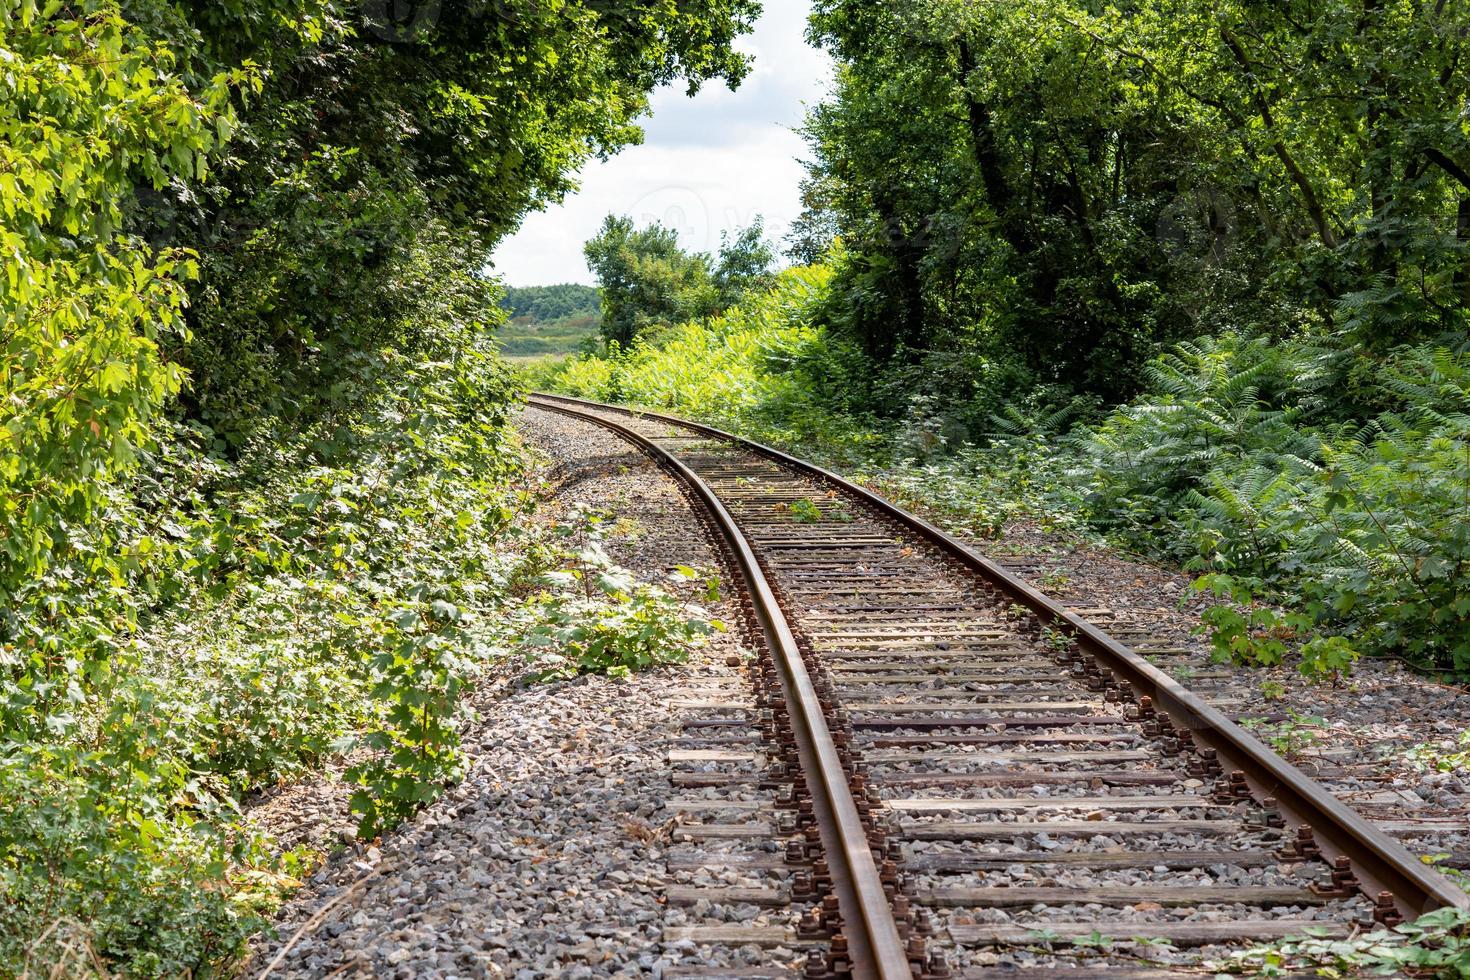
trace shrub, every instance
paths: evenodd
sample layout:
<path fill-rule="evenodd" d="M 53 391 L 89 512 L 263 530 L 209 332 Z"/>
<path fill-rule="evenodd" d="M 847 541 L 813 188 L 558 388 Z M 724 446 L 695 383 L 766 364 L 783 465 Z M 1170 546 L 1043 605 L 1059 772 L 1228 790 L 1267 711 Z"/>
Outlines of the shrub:
<path fill-rule="evenodd" d="M 614 564 L 603 549 L 605 527 L 599 515 L 584 513 L 580 531 L 588 540 L 566 566 L 541 576 L 542 590 L 521 610 L 512 641 L 529 654 L 534 667 L 535 680 L 568 679 L 585 673 L 621 678 L 650 667 L 684 662 L 692 651 L 703 645 L 711 632 L 725 628 L 699 607 L 684 603 L 656 584 L 637 581 L 631 572 Z M 669 574 L 672 581 L 687 582 L 700 577 L 694 569 L 681 566 Z M 716 586 L 708 585 L 707 594 L 717 597 Z M 577 533 L 568 527 L 562 533 Z"/>
<path fill-rule="evenodd" d="M 1088 507 L 1095 520 L 1120 535 L 1186 556 L 1199 531 L 1188 527 L 1189 506 L 1201 504 L 1212 486 L 1234 486 L 1234 477 L 1248 467 L 1256 471 L 1255 485 L 1266 473 L 1290 476 L 1310 471 L 1319 449 L 1319 439 L 1301 427 L 1320 406 L 1316 393 L 1332 382 L 1337 354 L 1322 348 L 1228 335 L 1181 345 L 1148 367 L 1149 394 L 1116 411 L 1078 443 L 1083 456 L 1073 478 L 1089 488 Z M 1232 544 L 1250 537 L 1231 526 L 1219 539 Z"/>
<path fill-rule="evenodd" d="M 1324 467 L 1304 505 L 1290 563 L 1310 606 L 1323 620 L 1356 633 L 1360 642 L 1374 651 L 1404 653 L 1421 662 L 1470 671 L 1470 356 L 1422 348 L 1403 352 L 1388 374 L 1388 386 L 1402 398 L 1403 409 L 1380 416 L 1355 438 L 1333 440 L 1324 446 Z"/>
<path fill-rule="evenodd" d="M 79 526 L 64 551 L 6 607 L 0 665 L 8 682 L 0 709 L 0 764 L 7 767 L 3 793 L 35 813 L 0 816 L 0 874 L 5 873 L 0 975 L 24 972 L 30 937 L 48 935 L 47 962 L 89 949 L 103 968 L 145 975 L 205 975 L 225 962 L 258 922 L 233 897 L 231 876 L 259 865 L 266 879 L 275 873 L 250 846 L 236 804 L 245 790 L 301 776 L 324 759 L 359 745 L 370 751 L 356 771 L 364 833 L 374 834 L 427 801 L 459 771 L 456 692 L 491 651 L 472 631 L 502 605 L 515 560 L 505 536 L 525 503 L 511 483 L 519 465 L 502 433 L 511 397 L 506 376 L 477 320 L 441 307 L 470 300 L 452 291 L 421 296 L 429 329 L 411 330 L 418 347 L 362 352 L 353 359 L 331 412 L 297 431 L 284 424 L 259 433 L 234 460 L 220 456 L 207 431 L 182 428 L 139 457 L 136 480 L 109 489 L 100 530 Z M 57 850 L 75 837 L 75 860 Z"/>
<path fill-rule="evenodd" d="M 691 651 L 704 644 L 709 633 L 720 626 L 699 608 L 685 605 L 657 586 L 634 582 L 626 572 L 602 572 L 592 577 L 594 594 L 559 591 L 544 593 L 534 604 L 534 622 L 521 639 L 535 666 L 534 678 L 541 680 L 567 679 L 584 674 L 600 674 L 620 679 L 650 667 L 685 662 Z M 567 579 L 553 579 L 560 587 L 583 581 L 580 575 Z"/>
<path fill-rule="evenodd" d="M 0 758 L 0 968 L 9 975 L 83 975 L 104 964 L 131 977 L 208 976 L 242 950 L 245 939 L 260 923 L 239 905 L 235 893 L 222 881 L 226 865 L 250 857 L 242 841 L 231 847 L 225 839 L 179 821 L 143 771 L 134 774 L 135 786 L 119 785 L 118 773 L 87 753 L 14 751 Z"/>
<path fill-rule="evenodd" d="M 1098 519 L 1203 567 L 1228 573 L 1229 592 L 1243 587 L 1248 605 L 1258 596 L 1298 601 L 1308 620 L 1292 623 L 1287 632 L 1313 638 L 1303 646 L 1303 669 L 1334 677 L 1355 659 L 1355 651 L 1397 655 L 1457 670 L 1470 669 L 1470 413 L 1470 372 L 1466 356 L 1429 348 L 1402 350 L 1383 372 L 1385 390 L 1394 392 L 1401 406 L 1352 433 L 1336 427 L 1305 428 L 1312 398 L 1304 393 L 1286 407 L 1266 407 L 1237 393 L 1247 377 L 1257 378 L 1267 363 L 1303 364 L 1309 371 L 1324 362 L 1320 351 L 1301 352 L 1287 345 L 1242 371 L 1201 370 L 1220 385 L 1194 384 L 1202 401 L 1164 413 L 1165 402 L 1150 402 L 1116 413 L 1088 443 L 1094 494 L 1089 503 Z M 1281 651 L 1248 638 L 1273 633 L 1274 624 L 1241 624 L 1222 608 L 1209 614 L 1216 641 L 1248 660 L 1277 660 Z M 1235 407 L 1223 414 L 1217 386 Z M 1115 453 L 1119 463 L 1110 471 L 1103 463 Z M 1259 608 L 1250 616 L 1275 616 Z"/>

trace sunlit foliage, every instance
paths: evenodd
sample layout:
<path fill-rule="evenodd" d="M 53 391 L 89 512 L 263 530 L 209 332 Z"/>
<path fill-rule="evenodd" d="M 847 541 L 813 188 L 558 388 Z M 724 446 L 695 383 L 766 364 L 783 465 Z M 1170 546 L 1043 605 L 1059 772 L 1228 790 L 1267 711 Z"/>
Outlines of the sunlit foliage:
<path fill-rule="evenodd" d="M 733 234 L 723 233 L 718 255 L 685 251 L 679 244 L 677 232 L 656 222 L 640 229 L 628 216 L 608 215 L 599 233 L 583 247 L 587 263 L 598 279 L 603 303 L 602 336 L 605 343 L 625 347 L 648 331 L 714 315 L 739 302 L 746 293 L 771 283 L 775 252 L 765 237 L 763 218 Z"/>
<path fill-rule="evenodd" d="M 431 798 L 459 772 L 457 694 L 490 655 L 485 631 L 515 572 L 518 454 L 505 426 L 516 393 L 493 345 L 500 288 L 482 275 L 490 249 L 531 210 L 568 192 L 579 164 L 635 141 L 650 90 L 665 83 L 739 82 L 749 61 L 730 46 L 759 10 L 750 0 L 555 5 L 532 0 L 364 5 L 333 0 L 0 0 L 0 625 L 0 975 L 202 976 L 224 971 L 296 865 L 275 862 L 238 816 L 241 793 L 298 776 L 349 752 L 362 833 L 377 834 Z"/>

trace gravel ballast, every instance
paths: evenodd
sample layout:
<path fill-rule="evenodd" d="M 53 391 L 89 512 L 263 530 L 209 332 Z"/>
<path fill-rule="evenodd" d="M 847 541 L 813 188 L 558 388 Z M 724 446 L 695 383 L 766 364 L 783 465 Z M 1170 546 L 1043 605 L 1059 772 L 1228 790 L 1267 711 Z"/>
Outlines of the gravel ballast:
<path fill-rule="evenodd" d="M 665 926 L 710 919 L 749 922 L 750 909 L 667 909 L 662 892 L 677 878 L 666 869 L 673 814 L 662 808 L 666 798 L 690 793 L 671 789 L 668 744 L 679 732 L 682 714 L 673 703 L 692 686 L 726 685 L 737 698 L 745 694 L 735 662 L 741 651 L 730 634 L 718 634 L 686 664 L 642 673 L 622 683 L 599 677 L 529 687 L 518 684 L 516 664 L 497 667 L 469 701 L 479 717 L 463 737 L 469 776 L 405 827 L 372 846 L 351 845 L 332 857 L 280 913 L 275 941 L 260 945 L 251 967 L 258 974 L 300 932 L 271 973 L 271 977 L 370 976 L 407 978 L 657 976 L 673 963 L 699 963 L 722 952 L 695 949 L 692 943 L 663 945 Z M 528 409 L 518 421 L 525 440 L 545 455 L 554 493 L 538 519 L 552 520 L 579 503 L 619 519 L 631 533 L 606 542 L 612 558 L 646 578 L 658 578 L 677 565 L 713 570 L 717 560 L 674 482 L 616 436 L 587 424 Z M 263 802 L 257 818 L 271 830 L 302 822 L 301 806 L 313 799 L 305 819 L 337 836 L 351 825 L 341 787 L 314 790 L 288 789 Z M 706 609 L 726 620 L 735 612 L 724 601 Z M 690 583 L 690 600 L 704 602 L 702 583 Z M 762 954 L 733 950 L 736 962 Z"/>
<path fill-rule="evenodd" d="M 971 545 L 1135 648 L 1198 694 L 1232 700 L 1231 714 L 1272 720 L 1252 726 L 1261 738 L 1370 819 L 1377 820 L 1412 851 L 1461 868 L 1470 863 L 1470 766 L 1447 772 L 1425 771 L 1410 752 L 1421 745 L 1446 754 L 1467 751 L 1457 738 L 1470 728 L 1470 690 L 1427 678 L 1392 660 L 1361 659 L 1350 676 L 1336 683 L 1305 679 L 1292 663 L 1269 669 L 1213 663 L 1205 639 L 1197 634 L 1201 612 L 1216 600 L 1190 593 L 1191 576 L 1052 532 L 1035 522 L 1023 519 L 1009 522 L 997 540 L 970 539 Z"/>
<path fill-rule="evenodd" d="M 662 975 L 681 966 L 748 965 L 800 959 L 796 951 L 711 947 L 664 937 L 672 927 L 719 924 L 746 927 L 790 924 L 789 911 L 705 902 L 679 908 L 664 904 L 668 886 L 760 888 L 771 878 L 734 869 L 669 870 L 679 816 L 662 805 L 668 800 L 763 800 L 739 787 L 676 788 L 666 752 L 681 730 L 691 696 L 737 703 L 749 696 L 738 667 L 745 652 L 725 633 L 685 665 L 651 671 L 621 683 L 598 677 L 529 688 L 518 683 L 522 664 L 499 664 L 470 700 L 479 717 L 463 740 L 470 775 L 444 798 L 374 847 L 353 844 L 330 860 L 281 914 L 278 939 L 257 952 L 257 969 L 281 957 L 272 975 L 429 977 Z M 1470 855 L 1470 772 L 1422 773 L 1403 754 L 1416 743 L 1451 746 L 1470 721 L 1470 696 L 1384 662 L 1366 663 L 1342 686 L 1309 684 L 1285 669 L 1261 672 L 1211 664 L 1197 636 L 1199 602 L 1180 602 L 1189 580 L 1176 573 L 1058 537 L 1019 521 L 999 540 L 972 543 L 1141 651 L 1202 695 L 1227 702 L 1232 714 L 1290 716 L 1288 726 L 1262 727 L 1262 735 L 1368 817 L 1390 824 L 1425 823 L 1426 830 L 1393 831 L 1419 853 Z M 543 521 L 581 504 L 613 517 L 628 532 L 607 541 L 613 558 L 646 579 L 661 579 L 676 565 L 712 570 L 718 562 L 674 482 L 617 437 L 587 423 L 528 409 L 518 423 L 527 440 L 547 456 L 545 475 L 556 490 Z M 345 793 L 325 783 L 322 790 L 287 788 L 260 803 L 261 822 L 292 840 L 346 839 Z M 1147 879 L 1185 888 L 1217 879 L 1236 884 L 1283 884 L 1267 874 L 1226 866 L 1211 875 L 1164 870 L 1050 874 L 1047 884 L 1132 886 Z M 1099 923 L 1170 920 L 1172 909 L 1092 910 Z M 988 872 L 987 884 L 1031 885 L 1034 871 L 1020 865 Z M 960 965 L 1028 965 L 1028 954 L 979 954 Z M 1007 922 L 1007 912 L 941 916 L 944 922 Z M 1158 843 L 1194 850 L 1206 842 L 1188 836 Z M 744 768 L 724 761 L 693 770 L 717 774 Z M 1280 915 L 1316 919 L 1324 910 L 1287 908 Z M 701 843 L 704 853 L 763 846 Z M 722 601 L 711 614 L 732 622 L 738 613 Z M 690 582 L 687 599 L 702 603 L 703 582 Z M 943 853 L 945 845 L 924 845 L 914 852 Z M 900 774 L 912 768 L 898 762 L 885 768 Z M 1062 784 L 1038 793 L 1067 795 Z M 1200 918 L 1232 917 L 1222 908 Z"/>

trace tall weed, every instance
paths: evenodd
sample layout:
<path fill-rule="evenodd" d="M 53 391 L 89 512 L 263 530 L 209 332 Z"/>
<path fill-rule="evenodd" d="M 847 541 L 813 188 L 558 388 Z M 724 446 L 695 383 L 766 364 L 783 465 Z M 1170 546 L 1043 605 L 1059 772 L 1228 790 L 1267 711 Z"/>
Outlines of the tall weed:
<path fill-rule="evenodd" d="M 1322 420 L 1320 391 L 1340 371 L 1343 354 L 1305 344 L 1277 344 L 1231 339 L 1189 346 L 1159 362 L 1152 377 L 1161 392 L 1118 411 L 1082 441 L 1086 463 L 1076 474 L 1089 485 L 1088 505 L 1094 520 L 1142 545 L 1167 552 L 1217 576 L 1201 584 L 1252 603 L 1262 595 L 1303 607 L 1312 629 L 1302 632 L 1305 671 L 1336 676 L 1359 652 L 1406 657 L 1429 666 L 1470 671 L 1470 356 L 1427 347 L 1402 350 L 1381 368 L 1383 392 L 1399 406 L 1354 429 Z M 1216 639 L 1240 650 L 1241 633 L 1216 631 Z"/>

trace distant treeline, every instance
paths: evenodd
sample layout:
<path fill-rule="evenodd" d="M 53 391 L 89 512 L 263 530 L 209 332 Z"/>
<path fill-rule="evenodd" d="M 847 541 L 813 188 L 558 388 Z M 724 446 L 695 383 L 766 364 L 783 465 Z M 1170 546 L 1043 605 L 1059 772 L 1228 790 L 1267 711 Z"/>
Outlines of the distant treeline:
<path fill-rule="evenodd" d="M 600 290 L 595 287 L 573 284 L 508 288 L 502 304 L 515 320 L 525 319 L 537 324 L 548 324 L 566 320 L 597 319 L 601 313 Z"/>

